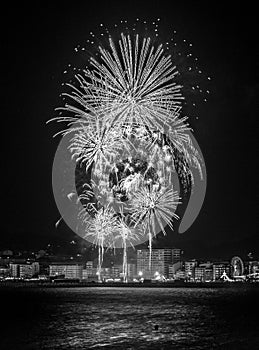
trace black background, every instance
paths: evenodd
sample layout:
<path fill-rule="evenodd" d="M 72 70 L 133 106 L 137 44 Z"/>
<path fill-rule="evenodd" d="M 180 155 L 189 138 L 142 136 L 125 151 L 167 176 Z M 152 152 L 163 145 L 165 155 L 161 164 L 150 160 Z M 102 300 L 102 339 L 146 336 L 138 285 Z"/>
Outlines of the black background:
<path fill-rule="evenodd" d="M 50 242 L 65 242 L 76 236 L 63 224 L 55 230 L 55 223 L 59 217 L 52 193 L 51 180 L 52 163 L 59 139 L 52 139 L 54 131 L 58 130 L 57 126 L 44 124 L 54 115 L 54 108 L 60 105 L 59 95 L 61 91 L 62 73 L 67 63 L 73 60 L 73 48 L 87 39 L 88 33 L 101 23 L 112 24 L 121 19 L 133 19 L 137 17 L 149 20 L 160 18 L 173 27 L 191 42 L 200 60 L 200 64 L 212 77 L 211 96 L 207 104 L 201 105 L 197 111 L 199 119 L 190 120 L 206 162 L 208 180 L 206 198 L 200 214 L 190 229 L 182 235 L 173 233 L 171 237 L 173 244 L 183 249 L 192 256 L 230 256 L 235 253 L 245 255 L 250 251 L 258 255 L 259 242 L 256 230 L 256 213 L 257 159 L 258 140 L 256 128 L 256 104 L 258 96 L 256 9 L 240 2 L 228 8 L 216 2 L 189 6 L 188 2 L 141 1 L 121 2 L 88 2 L 47 4 L 38 3 L 33 6 L 9 5 L 2 13 L 2 70 L 4 77 L 2 84 L 2 143 L 2 172 L 4 176 L 2 197 L 3 214 L 0 244 L 0 249 L 42 249 Z"/>

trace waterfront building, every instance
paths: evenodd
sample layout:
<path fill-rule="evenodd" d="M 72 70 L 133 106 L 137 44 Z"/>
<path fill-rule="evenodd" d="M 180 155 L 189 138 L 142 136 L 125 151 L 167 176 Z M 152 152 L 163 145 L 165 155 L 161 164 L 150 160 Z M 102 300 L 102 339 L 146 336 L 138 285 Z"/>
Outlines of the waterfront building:
<path fill-rule="evenodd" d="M 213 280 L 213 274 L 212 263 L 208 261 L 209 262 L 203 263 L 199 263 L 194 269 L 194 275 L 195 281 L 208 282 Z"/>
<path fill-rule="evenodd" d="M 159 249 L 152 249 L 151 256 L 151 266 L 149 266 L 150 257 L 150 253 L 149 249 L 143 249 L 137 251 L 137 274 L 142 276 L 145 279 L 150 279 L 154 278 L 158 275 L 165 278 L 168 278 L 169 272 L 169 265 L 172 264 L 172 258 L 173 252 L 172 254 L 173 249 L 167 248 L 163 248 Z M 175 253 L 175 259 L 180 258 Z"/>
<path fill-rule="evenodd" d="M 40 267 L 40 266 L 38 262 L 34 262 L 32 263 L 22 264 L 10 263 L 10 273 L 11 277 L 16 278 L 30 278 L 35 277 L 39 275 Z"/>
<path fill-rule="evenodd" d="M 173 248 L 172 251 L 172 264 L 174 264 L 181 261 L 181 258 L 182 250 L 178 248 Z"/>
<path fill-rule="evenodd" d="M 213 281 L 213 271 L 212 267 L 205 267 L 204 276 L 204 280 L 205 282 L 209 282 Z"/>
<path fill-rule="evenodd" d="M 93 268 L 93 261 L 87 261 L 86 264 L 86 269 L 90 270 L 91 269 Z"/>
<path fill-rule="evenodd" d="M 93 261 L 87 261 L 86 263 L 84 274 L 84 278 L 90 278 L 88 277 L 92 276 L 96 275 L 97 269 L 93 267 Z"/>
<path fill-rule="evenodd" d="M 38 262 L 34 262 L 30 264 L 21 264 L 19 265 L 20 269 L 20 278 L 30 278 L 35 277 L 39 275 L 40 267 Z"/>
<path fill-rule="evenodd" d="M 176 280 L 180 280 L 182 281 L 186 279 L 186 277 L 185 270 L 181 268 L 180 270 L 177 270 L 174 276 L 175 281 Z"/>
<path fill-rule="evenodd" d="M 82 269 L 82 279 L 84 280 L 88 279 L 88 273 L 87 269 Z"/>
<path fill-rule="evenodd" d="M 197 282 L 204 282 L 205 278 L 205 269 L 204 267 L 196 266 L 194 269 L 194 280 Z"/>
<path fill-rule="evenodd" d="M 225 263 L 219 262 L 221 263 L 213 263 L 212 270 L 213 268 L 213 281 L 217 281 L 221 279 L 222 275 L 225 273 L 228 275 L 226 276 L 230 276 L 230 268 L 229 263 Z"/>
<path fill-rule="evenodd" d="M 50 277 L 61 277 L 69 279 L 82 279 L 83 266 L 81 264 L 71 263 L 65 263 L 67 264 L 61 263 L 59 264 L 57 263 L 50 265 L 50 273 L 49 271 Z"/>
<path fill-rule="evenodd" d="M 8 267 L 0 266 L 0 279 L 3 278 L 9 277 L 10 275 L 10 268 Z"/>
<path fill-rule="evenodd" d="M 131 281 L 135 278 L 137 277 L 137 271 L 136 264 L 130 263 L 128 263 L 127 266 L 127 277 L 129 281 Z"/>
<path fill-rule="evenodd" d="M 112 266 L 111 269 L 111 278 L 116 279 L 118 279 L 122 277 L 123 268 L 122 265 L 121 265 L 116 264 Z"/>
<path fill-rule="evenodd" d="M 188 261 L 185 261 L 184 265 L 185 271 L 185 276 L 187 280 L 193 280 L 195 277 L 195 267 L 196 267 L 198 263 L 197 264 L 197 260 L 193 259 Z"/>
<path fill-rule="evenodd" d="M 101 275 L 103 280 L 106 280 L 111 278 L 111 268 L 107 267 L 105 267 L 101 269 Z"/>
<path fill-rule="evenodd" d="M 178 270 L 180 270 L 182 267 L 182 263 L 183 262 L 179 261 L 172 264 L 169 264 L 168 269 L 168 278 L 171 279 L 175 279 L 175 276 Z"/>
<path fill-rule="evenodd" d="M 11 277 L 16 278 L 20 277 L 19 276 L 19 264 L 14 263 L 10 263 L 10 273 Z"/>
<path fill-rule="evenodd" d="M 98 280 L 97 269 L 98 268 L 94 267 L 90 269 L 85 269 L 85 273 L 84 271 L 82 274 L 84 277 L 85 280 L 86 278 L 88 282 L 94 282 L 92 281 L 97 282 Z"/>

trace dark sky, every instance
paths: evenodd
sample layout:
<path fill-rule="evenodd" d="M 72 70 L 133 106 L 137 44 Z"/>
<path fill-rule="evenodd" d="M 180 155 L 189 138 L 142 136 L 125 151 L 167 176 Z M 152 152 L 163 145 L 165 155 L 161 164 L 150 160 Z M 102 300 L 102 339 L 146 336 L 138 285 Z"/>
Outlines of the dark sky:
<path fill-rule="evenodd" d="M 133 19 L 137 17 L 149 20 L 159 17 L 191 41 L 200 60 L 200 64 L 213 78 L 210 101 L 198 109 L 199 120 L 195 120 L 192 125 L 206 162 L 207 172 L 207 194 L 201 213 L 189 230 L 181 235 L 174 233 L 172 238 L 176 245 L 186 250 L 191 255 L 245 254 L 250 251 L 259 254 L 259 243 L 256 227 L 256 205 L 258 141 L 256 130 L 256 102 L 258 98 L 257 41 L 255 8 L 241 4 L 231 8 L 220 5 L 212 4 L 189 6 L 187 2 L 163 1 L 121 1 L 85 2 L 80 5 L 72 2 L 53 5 L 7 7 L 2 16 L 3 61 L 2 66 L 4 76 L 2 98 L 2 142 L 2 172 L 5 178 L 2 202 L 4 209 L 0 242 L 0 249 L 10 248 L 43 247 L 50 241 L 67 241 L 74 236 L 63 223 L 57 231 L 54 225 L 59 216 L 52 193 L 51 180 L 52 163 L 59 139 L 51 139 L 56 126 L 44 125 L 54 114 L 54 108 L 60 105 L 59 95 L 61 91 L 62 72 L 67 63 L 72 60 L 74 46 L 85 41 L 88 33 L 100 23 L 111 24 L 121 19 Z"/>

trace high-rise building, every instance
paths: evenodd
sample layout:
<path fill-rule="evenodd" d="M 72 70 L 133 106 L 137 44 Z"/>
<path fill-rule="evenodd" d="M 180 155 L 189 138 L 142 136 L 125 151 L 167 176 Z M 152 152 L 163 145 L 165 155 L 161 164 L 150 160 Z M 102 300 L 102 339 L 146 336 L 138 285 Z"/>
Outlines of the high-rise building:
<path fill-rule="evenodd" d="M 182 253 L 181 249 L 177 248 L 173 248 L 172 251 L 172 264 L 174 264 L 180 261 L 181 261 L 181 253 Z"/>
<path fill-rule="evenodd" d="M 133 278 L 137 277 L 137 273 L 136 264 L 130 263 L 128 263 L 127 266 L 127 277 L 129 281 L 135 279 Z"/>
<path fill-rule="evenodd" d="M 188 261 L 187 262 L 186 260 L 184 265 L 185 269 L 185 275 L 187 280 L 193 280 L 195 276 L 195 268 L 197 265 L 197 261 L 194 259 Z"/>
<path fill-rule="evenodd" d="M 14 263 L 10 263 L 10 273 L 11 277 L 16 278 L 20 277 L 19 276 L 19 264 Z"/>
<path fill-rule="evenodd" d="M 149 249 L 143 249 L 137 251 L 137 274 L 141 276 L 145 279 L 150 279 L 154 278 L 159 275 L 168 278 L 169 270 L 169 266 L 172 262 L 173 249 L 164 248 L 162 249 L 152 249 L 151 256 L 150 258 L 150 253 Z M 149 266 L 149 262 L 151 262 L 151 266 Z M 178 255 L 177 256 L 178 259 Z"/>

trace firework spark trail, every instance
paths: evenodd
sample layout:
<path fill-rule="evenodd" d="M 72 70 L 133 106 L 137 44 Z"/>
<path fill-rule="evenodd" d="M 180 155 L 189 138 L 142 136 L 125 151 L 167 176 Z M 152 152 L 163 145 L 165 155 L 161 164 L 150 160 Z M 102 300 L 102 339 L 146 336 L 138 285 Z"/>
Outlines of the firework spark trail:
<path fill-rule="evenodd" d="M 163 188 L 159 191 L 152 190 L 152 188 L 143 187 L 139 190 L 135 192 L 132 199 L 131 206 L 133 213 L 132 217 L 135 222 L 135 227 L 141 223 L 145 231 L 148 235 L 150 252 L 149 259 L 149 267 L 151 267 L 151 262 L 152 240 L 153 236 L 155 235 L 154 230 L 157 222 L 160 228 L 164 235 L 166 235 L 165 229 L 162 221 L 164 221 L 173 231 L 172 218 L 178 219 L 179 218 L 174 212 L 177 206 L 181 202 L 176 190 L 175 192 L 173 189 L 167 189 Z"/>
<path fill-rule="evenodd" d="M 126 216 L 121 212 L 117 219 L 117 227 L 115 239 L 116 242 L 116 240 L 122 243 L 123 253 L 123 278 L 124 282 L 127 282 L 128 271 L 127 258 L 127 249 L 128 245 L 134 247 L 134 242 L 138 242 L 137 241 L 141 233 L 140 231 L 135 229 L 136 228 L 130 228 L 128 224 L 126 222 Z"/>
<path fill-rule="evenodd" d="M 84 238 L 88 237 L 93 239 L 93 243 L 98 247 L 98 266 L 97 268 L 98 280 L 101 281 L 101 271 L 103 260 L 104 251 L 104 247 L 107 246 L 112 247 L 114 244 L 114 230 L 117 226 L 117 219 L 114 210 L 108 207 L 103 207 L 96 211 L 93 217 L 88 214 L 84 209 L 79 213 L 79 217 L 85 225 L 85 234 Z"/>

